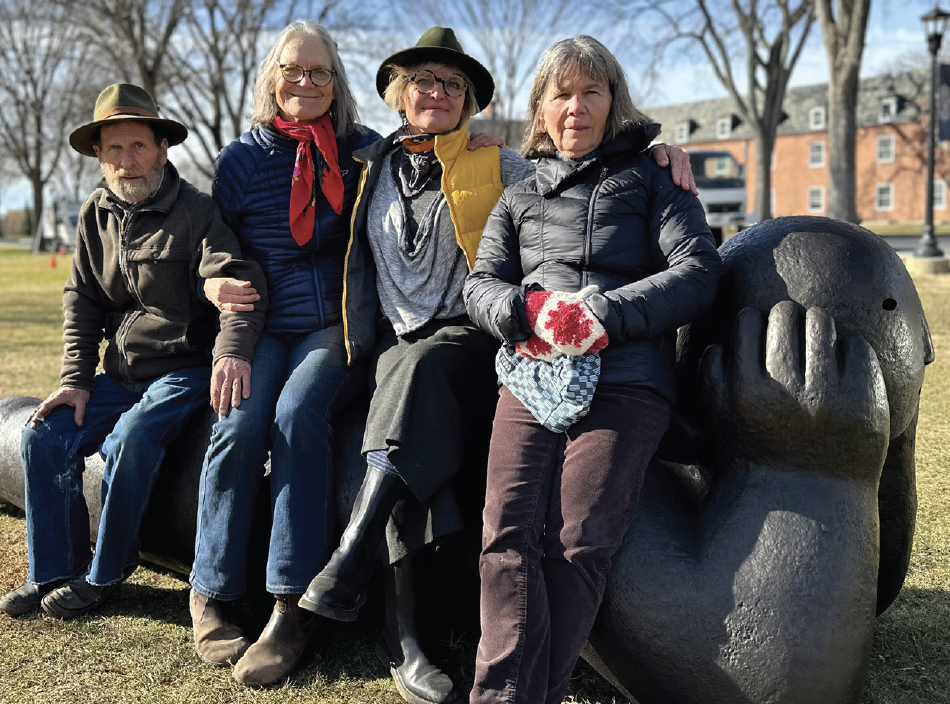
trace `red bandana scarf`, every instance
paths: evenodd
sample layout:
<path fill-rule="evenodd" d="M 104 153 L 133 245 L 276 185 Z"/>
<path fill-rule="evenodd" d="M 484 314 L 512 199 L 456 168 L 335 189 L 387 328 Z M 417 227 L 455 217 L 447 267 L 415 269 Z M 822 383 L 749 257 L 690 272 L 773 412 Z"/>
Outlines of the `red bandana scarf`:
<path fill-rule="evenodd" d="M 330 116 L 325 114 L 319 118 L 305 123 L 289 122 L 276 115 L 273 125 L 277 132 L 298 141 L 290 200 L 290 217 L 291 233 L 295 241 L 301 246 L 313 238 L 317 192 L 318 185 L 336 214 L 341 214 L 344 200 L 344 188 L 338 160 L 337 145 Z M 325 165 L 323 172 L 316 172 L 310 142 L 315 142 Z"/>

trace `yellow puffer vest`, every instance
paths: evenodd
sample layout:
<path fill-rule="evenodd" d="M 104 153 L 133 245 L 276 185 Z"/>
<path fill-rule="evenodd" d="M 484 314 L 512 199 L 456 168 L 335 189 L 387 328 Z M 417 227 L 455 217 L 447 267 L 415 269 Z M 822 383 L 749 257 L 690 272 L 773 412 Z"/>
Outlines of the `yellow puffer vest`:
<path fill-rule="evenodd" d="M 498 147 L 482 148 L 472 151 L 466 149 L 469 142 L 467 128 L 463 125 L 458 131 L 435 137 L 435 154 L 443 165 L 442 188 L 456 232 L 457 242 L 465 253 L 469 270 L 473 268 L 482 232 L 491 211 L 505 189 L 502 182 Z"/>

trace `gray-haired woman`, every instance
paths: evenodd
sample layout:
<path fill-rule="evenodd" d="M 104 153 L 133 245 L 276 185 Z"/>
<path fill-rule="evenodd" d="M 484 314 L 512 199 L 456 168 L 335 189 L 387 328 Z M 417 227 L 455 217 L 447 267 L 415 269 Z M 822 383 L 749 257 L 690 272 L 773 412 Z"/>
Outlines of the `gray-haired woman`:
<path fill-rule="evenodd" d="M 255 351 L 249 398 L 234 397 L 232 411 L 215 424 L 201 475 L 196 552 L 192 574 L 191 610 L 197 655 L 213 665 L 235 665 L 234 678 L 246 685 L 265 685 L 279 680 L 295 666 L 319 619 L 297 606 L 297 599 L 327 560 L 334 540 L 332 454 L 329 438 L 332 409 L 347 397 L 351 383 L 361 381 L 347 364 L 345 331 L 342 318 L 343 266 L 359 172 L 351 153 L 376 141 L 379 135 L 357 124 L 356 106 L 335 43 L 324 27 L 313 21 L 296 21 L 284 29 L 262 63 L 254 89 L 253 128 L 224 149 L 216 163 L 212 194 L 244 249 L 264 270 L 271 299 L 266 324 Z M 253 646 L 234 622 L 229 606 L 248 589 L 248 556 L 255 511 L 260 493 L 268 491 L 272 517 L 265 578 L 267 590 L 276 597 L 271 619 Z M 207 296 L 222 309 L 247 310 L 257 295 L 241 282 L 215 279 L 205 283 Z M 270 453 L 270 477 L 265 481 L 264 464 Z"/>
<path fill-rule="evenodd" d="M 498 359 L 512 368 L 580 363 L 601 372 L 588 407 L 566 431 L 529 411 L 535 401 L 514 383 L 501 389 L 491 442 L 480 568 L 482 630 L 471 702 L 561 703 L 582 645 L 598 612 L 611 560 L 631 522 L 645 470 L 667 425 L 673 397 L 673 356 L 676 330 L 712 304 L 721 264 L 700 204 L 641 151 L 660 130 L 632 105 L 621 65 L 601 43 L 581 35 L 555 44 L 543 57 L 530 96 L 529 119 L 523 155 L 538 158 L 536 176 L 506 189 L 485 228 L 476 262 L 463 290 L 468 311 L 479 327 L 507 345 Z"/>

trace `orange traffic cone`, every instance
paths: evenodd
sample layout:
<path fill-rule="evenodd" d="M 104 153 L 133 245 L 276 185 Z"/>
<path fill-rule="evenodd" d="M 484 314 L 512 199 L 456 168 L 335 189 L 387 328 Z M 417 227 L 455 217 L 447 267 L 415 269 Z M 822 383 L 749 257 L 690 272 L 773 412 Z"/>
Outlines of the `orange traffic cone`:
<path fill-rule="evenodd" d="M 56 253 L 52 252 L 50 256 L 50 260 L 49 264 L 50 268 L 56 268 L 57 264 L 56 257 Z"/>
<path fill-rule="evenodd" d="M 66 249 L 65 245 L 60 245 L 59 250 L 59 256 L 61 257 L 65 257 L 66 253 Z"/>

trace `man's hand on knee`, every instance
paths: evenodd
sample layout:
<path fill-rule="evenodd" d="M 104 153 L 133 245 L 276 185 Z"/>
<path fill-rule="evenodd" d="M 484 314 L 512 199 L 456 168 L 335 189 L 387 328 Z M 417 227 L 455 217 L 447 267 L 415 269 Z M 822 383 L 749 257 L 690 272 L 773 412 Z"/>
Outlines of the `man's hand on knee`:
<path fill-rule="evenodd" d="M 250 387 L 251 365 L 247 361 L 232 357 L 221 357 L 215 362 L 212 374 L 211 387 L 211 405 L 219 415 L 227 415 L 231 407 L 239 407 L 242 399 L 248 399 L 250 395 Z"/>
<path fill-rule="evenodd" d="M 54 409 L 62 405 L 67 405 L 74 408 L 74 421 L 77 426 L 82 426 L 87 402 L 90 397 L 90 391 L 71 387 L 61 387 L 40 404 L 28 419 L 27 424 L 31 429 L 36 429 Z"/>

